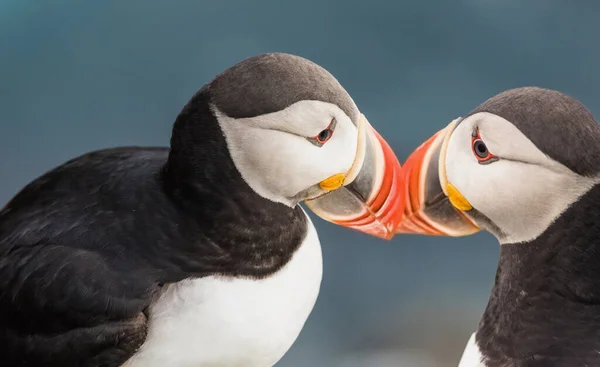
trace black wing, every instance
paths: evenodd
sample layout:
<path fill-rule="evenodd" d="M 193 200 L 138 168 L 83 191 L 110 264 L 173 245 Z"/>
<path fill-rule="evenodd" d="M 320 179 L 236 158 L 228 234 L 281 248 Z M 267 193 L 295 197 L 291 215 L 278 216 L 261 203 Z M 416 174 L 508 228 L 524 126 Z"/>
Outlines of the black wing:
<path fill-rule="evenodd" d="M 134 275 L 139 272 L 128 273 L 113 268 L 110 263 L 99 254 L 44 242 L 28 246 L 17 246 L 0 258 L 0 344 L 2 349 L 0 356 L 4 366 L 79 366 L 116 367 L 122 365 L 142 344 L 146 336 L 146 316 L 143 312 L 148 306 L 155 288 L 148 279 L 141 279 Z"/>
<path fill-rule="evenodd" d="M 121 149 L 97 152 L 77 158 L 40 177 L 22 190 L 0 213 L 0 362 L 1 366 L 70 366 L 118 367 L 138 349 L 145 339 L 147 327 L 146 310 L 159 287 L 161 278 L 139 242 L 149 241 L 152 237 L 143 227 L 152 221 L 138 215 L 137 211 L 152 202 L 158 205 L 148 192 L 160 193 L 153 176 L 167 156 L 164 150 Z"/>

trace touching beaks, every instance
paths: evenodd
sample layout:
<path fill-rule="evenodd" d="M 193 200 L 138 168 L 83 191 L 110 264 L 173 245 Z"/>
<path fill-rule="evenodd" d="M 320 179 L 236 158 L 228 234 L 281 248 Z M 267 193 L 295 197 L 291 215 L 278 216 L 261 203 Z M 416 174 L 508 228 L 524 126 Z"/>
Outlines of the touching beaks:
<path fill-rule="evenodd" d="M 446 151 L 450 137 L 460 119 L 454 120 L 445 128 L 434 135 L 413 152 L 402 168 L 394 153 L 385 140 L 374 130 L 363 116 L 359 124 L 359 141 L 356 158 L 352 167 L 347 174 L 335 175 L 321 182 L 320 187 L 334 190 L 325 195 L 306 201 L 308 208 L 325 220 L 384 239 L 390 239 L 398 233 L 449 236 L 466 236 L 481 230 L 468 215 L 471 205 L 464 197 L 447 179 L 445 168 Z"/>
<path fill-rule="evenodd" d="M 396 233 L 450 236 L 464 236 L 479 232 L 479 228 L 469 216 L 468 211 L 472 209 L 471 205 L 464 197 L 447 179 L 445 168 L 446 151 L 450 137 L 460 119 L 456 119 L 445 128 L 434 135 L 413 152 L 409 157 L 403 167 L 405 186 L 406 203 L 404 209 L 403 218 Z"/>
<path fill-rule="evenodd" d="M 330 222 L 357 230 L 380 238 L 389 239 L 394 236 L 401 221 L 404 204 L 404 179 L 400 164 L 396 156 L 388 144 L 371 126 L 362 114 L 358 124 L 358 141 L 356 159 L 347 173 L 333 176 L 321 182 L 320 187 L 331 192 L 314 199 L 306 200 L 307 207 L 317 215 Z"/>

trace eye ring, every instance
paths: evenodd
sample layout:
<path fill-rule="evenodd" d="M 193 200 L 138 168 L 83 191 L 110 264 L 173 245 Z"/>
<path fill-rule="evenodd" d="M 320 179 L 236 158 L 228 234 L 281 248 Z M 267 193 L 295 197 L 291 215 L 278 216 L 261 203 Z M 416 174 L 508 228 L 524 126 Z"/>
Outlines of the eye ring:
<path fill-rule="evenodd" d="M 498 158 L 490 152 L 485 143 L 482 139 L 480 135 L 478 128 L 472 135 L 471 148 L 474 155 L 477 160 L 480 164 L 486 164 L 491 163 L 498 160 Z"/>
<path fill-rule="evenodd" d="M 320 147 L 324 145 L 325 143 L 331 139 L 334 133 L 335 129 L 337 123 L 335 118 L 333 118 L 327 128 L 326 128 L 313 137 L 307 137 L 306 139 L 314 145 Z"/>
<path fill-rule="evenodd" d="M 475 139 L 473 142 L 473 150 L 475 154 L 478 158 L 482 159 L 486 159 L 490 154 L 490 153 L 487 147 L 484 142 L 480 139 Z"/>
<path fill-rule="evenodd" d="M 323 144 L 329 140 L 332 136 L 333 135 L 333 131 L 329 128 L 323 130 L 315 137 L 319 143 Z"/>

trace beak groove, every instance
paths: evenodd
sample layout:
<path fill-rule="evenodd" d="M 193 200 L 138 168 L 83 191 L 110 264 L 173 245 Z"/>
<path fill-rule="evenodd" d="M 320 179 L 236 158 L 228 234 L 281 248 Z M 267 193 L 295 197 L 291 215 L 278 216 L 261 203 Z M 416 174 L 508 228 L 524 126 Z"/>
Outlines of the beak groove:
<path fill-rule="evenodd" d="M 440 236 L 460 236 L 469 235 L 479 231 L 479 227 L 462 211 L 471 205 L 454 189 L 456 193 L 449 192 L 449 184 L 446 177 L 445 162 L 446 152 L 450 136 L 461 119 L 455 119 L 446 128 L 433 135 L 410 155 L 403 168 L 406 185 L 405 190 L 407 198 L 404 213 L 404 217 L 396 233 L 433 235 Z M 462 197 L 461 205 L 453 205 L 452 201 L 459 201 Z"/>
<path fill-rule="evenodd" d="M 421 210 L 426 204 L 425 201 L 424 189 L 426 184 L 425 180 L 426 176 L 423 172 L 423 162 L 427 162 L 431 159 L 432 149 L 429 149 L 441 135 L 439 131 L 413 152 L 406 162 L 403 168 L 406 184 L 405 188 L 407 200 L 404 212 L 404 218 L 398 229 L 397 233 L 420 233 L 432 235 L 443 235 L 443 232 L 438 229 L 424 214 Z M 435 205 L 438 200 L 443 200 L 445 196 L 438 194 L 428 205 Z"/>

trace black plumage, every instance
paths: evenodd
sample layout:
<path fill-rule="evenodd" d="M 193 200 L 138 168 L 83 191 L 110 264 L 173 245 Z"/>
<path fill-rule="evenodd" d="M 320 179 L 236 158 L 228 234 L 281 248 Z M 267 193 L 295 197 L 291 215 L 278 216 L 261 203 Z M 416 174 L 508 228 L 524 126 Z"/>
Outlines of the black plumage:
<path fill-rule="evenodd" d="M 596 184 L 563 211 L 537 238 L 526 242 L 502 244 L 495 282 L 488 304 L 477 330 L 476 341 L 488 367 L 559 367 L 600 366 L 600 187 Z M 533 87 L 527 87 L 505 91 L 484 102 L 470 113 L 487 112 L 503 117 L 512 123 L 546 155 L 582 177 L 594 178 L 600 173 L 600 126 L 590 111 L 577 100 L 558 91 Z"/>
<path fill-rule="evenodd" d="M 306 234 L 307 220 L 300 207 L 293 208 L 261 198 L 244 181 L 231 160 L 224 137 L 209 107 L 211 99 L 210 88 L 206 87 L 193 97 L 177 118 L 173 129 L 171 149 L 130 147 L 93 152 L 74 159 L 36 179 L 15 196 L 0 213 L 0 362 L 6 366 L 54 366 L 117 367 L 127 360 L 145 340 L 147 325 L 147 308 L 163 285 L 191 277 L 221 274 L 258 278 L 271 274 L 286 264 Z"/>
<path fill-rule="evenodd" d="M 598 219 L 600 204 L 600 186 L 596 186 L 583 196 L 555 221 L 542 235 L 528 243 L 501 245 L 500 258 L 495 283 L 487 306 L 477 332 L 477 342 L 486 359 L 486 367 L 557 367 L 600 366 L 600 274 L 600 223 Z"/>

